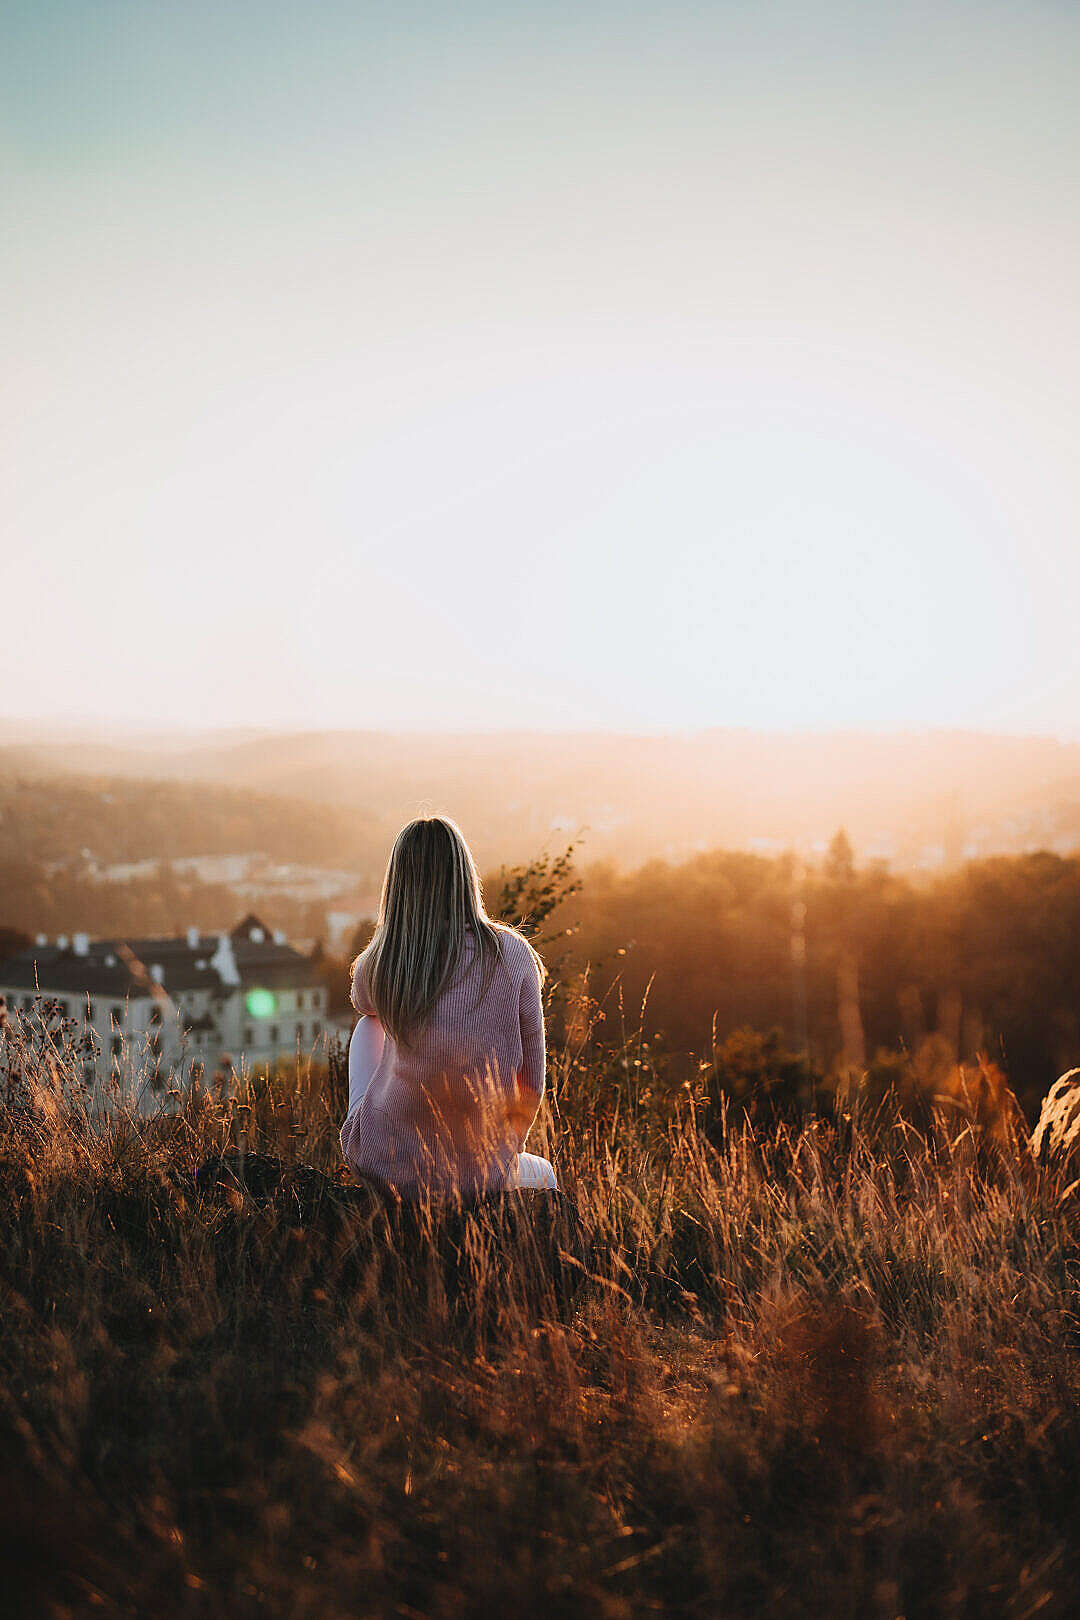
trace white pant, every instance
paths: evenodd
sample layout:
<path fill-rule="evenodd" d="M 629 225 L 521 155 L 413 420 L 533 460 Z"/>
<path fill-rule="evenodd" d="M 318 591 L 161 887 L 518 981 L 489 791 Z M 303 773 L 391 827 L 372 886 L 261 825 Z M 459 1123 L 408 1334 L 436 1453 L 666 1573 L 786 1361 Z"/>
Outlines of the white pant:
<path fill-rule="evenodd" d="M 522 1151 L 511 1165 L 508 1175 L 506 1186 L 511 1189 L 544 1190 L 557 1190 L 557 1182 L 553 1168 L 549 1161 L 540 1156 Z"/>

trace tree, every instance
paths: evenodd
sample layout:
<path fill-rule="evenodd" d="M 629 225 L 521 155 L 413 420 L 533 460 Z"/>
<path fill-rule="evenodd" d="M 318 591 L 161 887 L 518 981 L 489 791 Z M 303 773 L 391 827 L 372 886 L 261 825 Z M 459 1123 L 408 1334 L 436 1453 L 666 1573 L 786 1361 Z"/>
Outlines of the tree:
<path fill-rule="evenodd" d="M 822 1074 L 804 1054 L 797 1054 L 787 1048 L 782 1030 L 775 1028 L 766 1033 L 743 1027 L 732 1032 L 714 1051 L 713 1061 L 706 1079 L 706 1131 L 712 1140 L 720 1141 L 725 1117 L 738 1123 L 744 1115 L 757 1126 L 783 1119 L 795 1121 L 829 1103 L 832 1093 Z"/>
<path fill-rule="evenodd" d="M 827 852 L 824 865 L 824 874 L 828 880 L 837 883 L 851 883 L 855 876 L 854 851 L 845 829 L 840 828 L 833 837 Z"/>
<path fill-rule="evenodd" d="M 552 858 L 546 851 L 525 865 L 501 869 L 498 878 L 490 887 L 493 898 L 490 908 L 491 915 L 497 920 L 515 927 L 531 938 L 536 938 L 542 925 L 560 905 L 581 889 L 581 883 L 575 873 L 573 862 L 575 844 L 571 843 L 562 854 Z"/>

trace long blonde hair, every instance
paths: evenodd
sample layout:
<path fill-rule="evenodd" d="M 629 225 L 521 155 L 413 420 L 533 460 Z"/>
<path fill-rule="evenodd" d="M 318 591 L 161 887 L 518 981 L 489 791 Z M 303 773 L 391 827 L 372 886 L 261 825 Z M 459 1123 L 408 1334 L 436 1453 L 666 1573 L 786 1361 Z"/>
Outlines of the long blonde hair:
<path fill-rule="evenodd" d="M 501 959 L 501 936 L 515 932 L 490 918 L 485 910 L 478 868 L 464 837 L 454 821 L 437 815 L 417 818 L 400 830 L 392 849 L 383 882 L 377 924 L 371 941 L 352 966 L 353 976 L 363 963 L 370 999 L 384 1028 L 399 1043 L 408 1046 L 430 1016 L 435 1003 L 455 971 L 470 930 L 484 961 L 479 1000 L 486 994 Z M 542 980 L 546 974 L 543 963 L 530 944 Z"/>

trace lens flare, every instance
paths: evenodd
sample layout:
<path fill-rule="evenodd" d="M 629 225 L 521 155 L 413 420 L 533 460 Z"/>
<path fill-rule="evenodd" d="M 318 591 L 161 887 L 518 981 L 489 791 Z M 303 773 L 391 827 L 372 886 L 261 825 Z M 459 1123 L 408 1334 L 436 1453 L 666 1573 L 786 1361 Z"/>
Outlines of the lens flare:
<path fill-rule="evenodd" d="M 254 1018 L 267 1018 L 272 1016 L 277 1010 L 276 996 L 269 990 L 257 988 L 247 993 L 245 1003 L 249 1015 Z"/>

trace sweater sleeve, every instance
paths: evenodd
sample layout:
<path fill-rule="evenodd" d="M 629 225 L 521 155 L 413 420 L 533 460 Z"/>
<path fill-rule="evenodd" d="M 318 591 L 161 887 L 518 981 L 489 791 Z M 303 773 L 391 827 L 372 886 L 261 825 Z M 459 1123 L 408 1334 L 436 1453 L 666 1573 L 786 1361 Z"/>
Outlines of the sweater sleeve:
<path fill-rule="evenodd" d="M 519 1010 L 522 1053 L 522 1067 L 519 1073 L 519 1086 L 523 1108 L 527 1106 L 531 1110 L 528 1123 L 531 1123 L 545 1090 L 546 1053 L 543 1009 L 539 974 L 530 955 L 526 965 L 520 993 Z"/>
<path fill-rule="evenodd" d="M 359 1106 L 382 1057 L 385 1041 L 385 1037 L 382 1025 L 372 1014 L 366 1014 L 358 1020 L 351 1038 L 348 1054 L 349 1094 L 349 1114 L 353 1113 Z"/>
<path fill-rule="evenodd" d="M 351 999 L 353 1007 L 360 1016 L 377 1016 L 371 1000 L 367 982 L 366 964 L 362 955 L 356 961 L 351 984 Z"/>
<path fill-rule="evenodd" d="M 360 1112 L 363 1099 L 383 1052 L 385 1037 L 381 1023 L 371 1014 L 359 1018 L 352 1036 L 348 1052 L 349 1110 L 340 1132 L 340 1140 L 343 1158 L 355 1168 L 355 1152 L 360 1123 Z"/>

